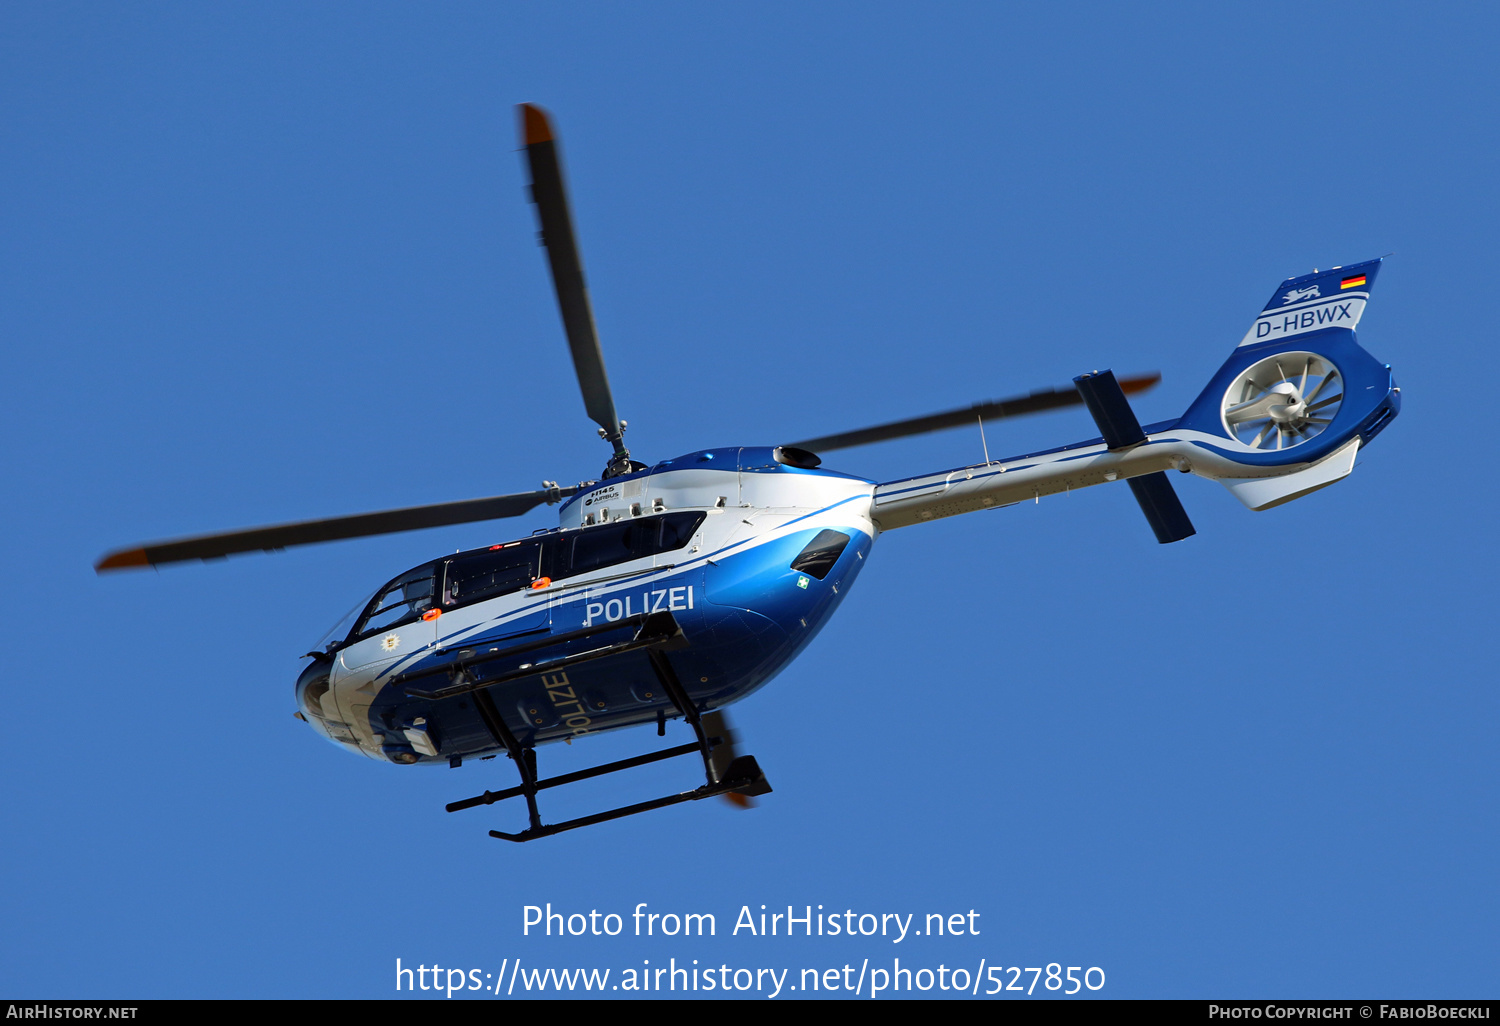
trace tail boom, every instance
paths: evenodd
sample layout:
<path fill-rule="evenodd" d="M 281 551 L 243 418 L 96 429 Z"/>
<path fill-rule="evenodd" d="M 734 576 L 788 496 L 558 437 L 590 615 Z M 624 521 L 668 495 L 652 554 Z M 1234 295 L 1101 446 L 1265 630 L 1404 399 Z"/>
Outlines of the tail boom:
<path fill-rule="evenodd" d="M 1192 431 L 1177 431 L 1170 425 L 1147 431 L 1146 440 L 1125 451 L 1110 451 L 1101 439 L 1080 443 L 1054 450 L 879 484 L 874 495 L 872 519 L 882 531 L 955 515 L 1011 505 L 1084 488 L 1174 470 L 1222 482 L 1289 477 L 1315 466 L 1309 463 L 1278 467 L 1249 467 L 1219 449 L 1213 442 Z"/>

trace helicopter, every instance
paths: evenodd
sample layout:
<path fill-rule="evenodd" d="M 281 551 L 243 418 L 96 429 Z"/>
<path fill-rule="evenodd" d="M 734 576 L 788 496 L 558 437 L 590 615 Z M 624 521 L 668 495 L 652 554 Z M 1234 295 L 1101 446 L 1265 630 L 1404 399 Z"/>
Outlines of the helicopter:
<path fill-rule="evenodd" d="M 522 842 L 676 804 L 721 796 L 742 805 L 772 789 L 753 755 L 741 755 L 723 710 L 764 686 L 802 652 L 839 607 L 883 532 L 1105 483 L 1126 481 L 1160 544 L 1182 541 L 1196 532 L 1167 474 L 1173 470 L 1217 481 L 1251 510 L 1269 510 L 1350 475 L 1356 456 L 1400 411 L 1400 392 L 1390 370 L 1361 348 L 1355 335 L 1383 258 L 1282 281 L 1230 356 L 1180 418 L 1142 426 L 1126 397 L 1153 385 L 1159 374 L 1119 379 L 1109 370 L 1082 374 L 1069 386 L 785 445 L 708 448 L 647 465 L 631 456 L 612 394 L 590 304 L 551 118 L 539 107 L 523 103 L 517 109 L 534 205 L 585 410 L 612 451 L 599 479 L 526 492 L 197 536 L 113 551 L 95 563 L 99 573 L 351 538 L 520 516 L 544 504 L 558 506 L 558 524 L 524 537 L 429 560 L 396 576 L 325 634 L 295 683 L 296 715 L 318 734 L 354 754 L 397 765 L 450 765 L 507 754 L 520 783 L 448 804 L 452 812 L 524 797 L 528 826 L 491 837 Z M 984 462 L 883 483 L 825 468 L 820 453 L 1078 404 L 1086 406 L 1099 436 L 1035 453 Z M 691 754 L 703 761 L 704 783 L 692 789 L 561 822 L 543 822 L 538 797 L 543 790 Z M 538 747 L 653 722 L 662 737 L 668 720 L 683 720 L 694 734 L 687 743 L 549 778 L 538 775 Z"/>

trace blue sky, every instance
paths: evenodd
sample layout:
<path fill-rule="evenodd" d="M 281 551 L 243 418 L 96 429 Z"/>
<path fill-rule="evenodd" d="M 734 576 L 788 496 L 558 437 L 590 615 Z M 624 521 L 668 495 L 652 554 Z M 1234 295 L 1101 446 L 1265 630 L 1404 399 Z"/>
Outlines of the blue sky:
<path fill-rule="evenodd" d="M 20 4 L 0 10 L 0 331 L 7 362 L 0 548 L 8 574 L 0 668 L 11 720 L 1 764 L 0 991 L 36 997 L 386 996 L 402 965 L 630 968 L 670 960 L 756 967 L 1075 965 L 1104 969 L 1106 997 L 1494 996 L 1497 846 L 1489 413 L 1497 200 L 1495 12 L 1478 5 L 324 5 Z M 840 613 L 799 662 L 733 713 L 776 791 L 750 813 L 702 802 L 518 847 L 485 836 L 521 823 L 513 807 L 447 816 L 444 802 L 511 782 L 503 760 L 424 772 L 351 759 L 291 718 L 298 658 L 343 611 L 397 571 L 440 553 L 546 527 L 546 509 L 524 518 L 99 579 L 90 565 L 106 549 L 181 534 L 514 491 L 597 476 L 607 453 L 581 409 L 523 185 L 511 106 L 528 100 L 554 112 L 608 367 L 635 454 L 653 460 L 712 445 L 771 444 L 1059 384 L 1094 367 L 1165 375 L 1135 406 L 1146 423 L 1182 412 L 1284 277 L 1391 253 L 1360 331 L 1364 347 L 1395 367 L 1405 411 L 1339 486 L 1258 515 L 1207 481 L 1178 485 L 1199 535 L 1159 547 L 1123 487 L 904 529 L 883 538 Z M 889 940 L 729 936 L 741 905 L 879 913 L 980 912 L 978 936 Z M 561 910 L 714 912 L 716 938 L 523 938 L 522 906 L 550 902 Z M 980 439 L 959 431 L 848 452 L 828 465 L 886 480 L 978 460 Z M 683 765 L 644 770 L 557 802 L 557 817 L 693 785 Z M 1076 410 L 990 427 L 991 453 L 1017 453 L 1094 433 Z M 541 754 L 557 772 L 640 750 L 646 731 Z"/>

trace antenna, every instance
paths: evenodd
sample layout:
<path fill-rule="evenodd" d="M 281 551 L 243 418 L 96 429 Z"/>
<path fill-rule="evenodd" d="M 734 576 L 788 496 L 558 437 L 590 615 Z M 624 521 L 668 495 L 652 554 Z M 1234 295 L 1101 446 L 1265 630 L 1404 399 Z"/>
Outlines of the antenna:
<path fill-rule="evenodd" d="M 983 419 L 982 414 L 977 417 L 978 420 L 986 466 L 990 465 L 990 459 L 988 453 L 983 424 Z"/>

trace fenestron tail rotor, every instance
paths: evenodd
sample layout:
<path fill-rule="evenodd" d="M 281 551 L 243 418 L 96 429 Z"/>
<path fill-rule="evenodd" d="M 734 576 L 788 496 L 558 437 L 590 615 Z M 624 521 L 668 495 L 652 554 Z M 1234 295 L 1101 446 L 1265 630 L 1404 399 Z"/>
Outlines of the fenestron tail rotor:
<path fill-rule="evenodd" d="M 1249 367 L 1234 380 L 1223 399 L 1222 413 L 1226 429 L 1242 443 L 1259 450 L 1280 450 L 1300 444 L 1321 434 L 1333 420 L 1344 398 L 1343 382 L 1336 367 L 1326 359 L 1311 352 L 1288 352 L 1266 358 Z"/>
<path fill-rule="evenodd" d="M 588 416 L 600 426 L 600 434 L 613 446 L 614 454 L 604 477 L 625 473 L 635 468 L 622 438 L 626 425 L 617 414 L 597 333 L 568 202 L 555 136 L 547 113 L 533 104 L 521 104 L 518 108 L 522 138 L 530 174 L 530 196 L 536 208 L 541 228 L 541 242 L 547 250 L 551 273 L 565 331 Z"/>

